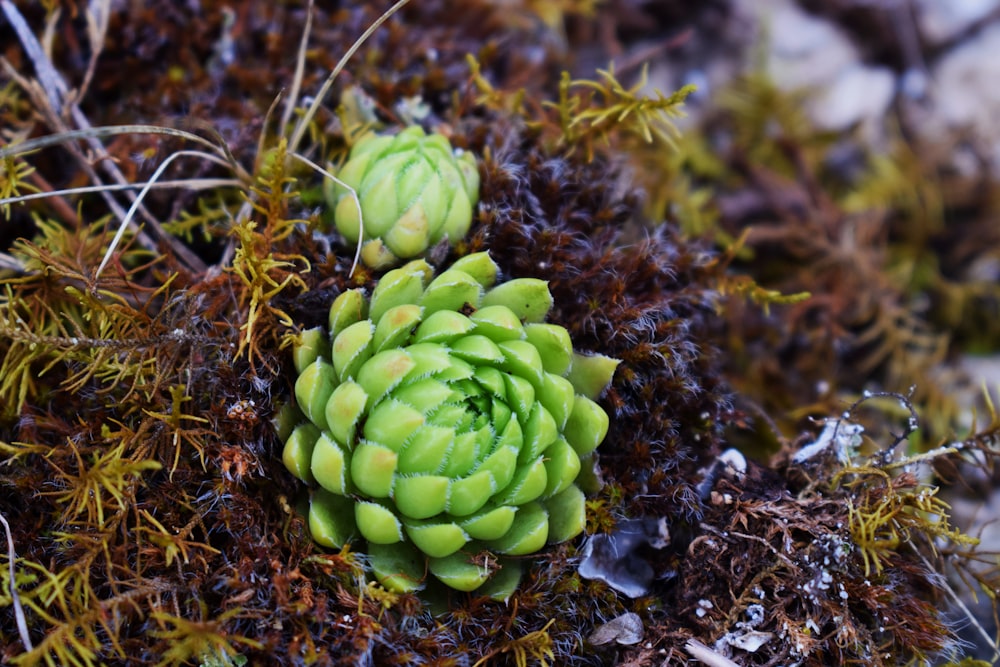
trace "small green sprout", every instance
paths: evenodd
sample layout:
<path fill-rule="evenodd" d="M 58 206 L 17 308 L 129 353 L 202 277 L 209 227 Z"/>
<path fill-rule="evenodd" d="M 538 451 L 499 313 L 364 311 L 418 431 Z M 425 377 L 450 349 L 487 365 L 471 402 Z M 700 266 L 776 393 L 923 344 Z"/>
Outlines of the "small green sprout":
<path fill-rule="evenodd" d="M 440 134 L 427 135 L 420 126 L 410 126 L 394 136 L 368 135 L 355 144 L 348 160 L 338 174 L 338 178 L 357 192 L 361 212 L 347 188 L 333 181 L 327 181 L 325 194 L 338 230 L 349 243 L 364 242 L 361 258 L 371 268 L 387 268 L 418 256 L 446 238 L 453 245 L 465 237 L 471 224 L 474 208 L 478 200 L 480 180 L 474 156 L 466 151 L 457 156 L 447 138 Z"/>

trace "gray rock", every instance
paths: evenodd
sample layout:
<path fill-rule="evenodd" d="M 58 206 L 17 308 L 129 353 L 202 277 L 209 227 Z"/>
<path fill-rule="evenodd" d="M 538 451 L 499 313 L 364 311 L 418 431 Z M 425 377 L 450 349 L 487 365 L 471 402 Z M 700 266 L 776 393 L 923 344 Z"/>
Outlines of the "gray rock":
<path fill-rule="evenodd" d="M 767 61 L 768 72 L 779 87 L 787 91 L 808 89 L 810 93 L 806 109 L 814 123 L 823 130 L 843 131 L 860 124 L 869 139 L 876 142 L 881 135 L 884 117 L 894 97 L 897 85 L 896 76 L 889 68 L 868 66 L 863 63 L 860 52 L 845 33 L 833 22 L 807 13 L 789 0 L 736 0 L 736 11 L 751 17 L 758 25 L 758 31 L 769 46 Z"/>
<path fill-rule="evenodd" d="M 919 30 L 926 43 L 932 46 L 936 46 L 950 42 L 956 38 L 963 32 L 973 27 L 976 22 L 982 20 L 1000 7 L 1000 0 L 914 0 L 914 9 Z"/>
<path fill-rule="evenodd" d="M 950 133 L 962 134 L 978 146 L 980 154 L 990 163 L 994 170 L 1000 169 L 1000 125 L 995 121 L 1000 115 L 1000 88 L 996 84 L 1000 79 L 1000 24 L 993 24 L 944 55 L 932 69 L 931 95 L 934 121 L 924 125 L 925 138 L 947 141 Z"/>

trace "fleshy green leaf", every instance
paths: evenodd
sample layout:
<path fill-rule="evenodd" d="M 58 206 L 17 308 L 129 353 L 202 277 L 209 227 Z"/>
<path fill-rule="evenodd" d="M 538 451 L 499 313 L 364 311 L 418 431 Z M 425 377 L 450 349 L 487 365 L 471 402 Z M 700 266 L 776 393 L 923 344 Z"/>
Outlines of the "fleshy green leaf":
<path fill-rule="evenodd" d="M 398 509 L 407 517 L 414 519 L 426 519 L 434 516 L 444 511 L 447 503 L 449 488 L 451 481 L 448 477 L 436 475 L 413 475 L 404 477 L 396 476 L 393 492 L 393 499 Z"/>
<path fill-rule="evenodd" d="M 549 513 L 548 542 L 551 544 L 560 543 L 571 539 L 583 532 L 586 521 L 586 499 L 582 491 L 576 485 L 571 485 L 557 494 L 543 502 Z"/>
<path fill-rule="evenodd" d="M 325 332 L 321 327 L 316 327 L 302 332 L 299 337 L 293 349 L 293 364 L 297 373 L 301 374 L 306 367 L 312 363 L 327 350 L 328 342 Z"/>
<path fill-rule="evenodd" d="M 472 538 L 482 540 L 493 540 L 504 536 L 512 527 L 518 509 L 507 505 L 493 506 L 485 508 L 474 514 L 461 520 L 459 524 Z"/>
<path fill-rule="evenodd" d="M 602 408 L 593 401 L 583 396 L 577 395 L 574 401 L 574 406 L 563 432 L 566 439 L 581 457 L 590 454 L 603 440 L 607 433 L 609 426 L 609 418 Z"/>
<path fill-rule="evenodd" d="M 386 590 L 398 593 L 410 593 L 418 591 L 424 588 L 425 567 L 426 559 L 424 555 L 407 542 L 399 544 L 381 545 L 373 543 L 369 544 L 367 550 L 368 559 L 377 580 Z"/>
<path fill-rule="evenodd" d="M 429 556 L 439 558 L 448 556 L 454 553 L 464 546 L 469 540 L 469 536 L 455 522 L 424 522 L 406 521 L 404 525 L 406 533 L 418 549 Z"/>
<path fill-rule="evenodd" d="M 431 268 L 424 260 L 415 260 L 397 269 L 389 271 L 381 278 L 372 295 L 370 303 L 370 319 L 377 323 L 388 310 L 396 306 L 407 304 L 417 304 L 423 292 L 425 283 L 433 273 Z"/>
<path fill-rule="evenodd" d="M 362 536 L 372 544 L 385 545 L 396 544 L 404 539 L 402 524 L 393 512 L 386 506 L 376 502 L 358 501 L 354 507 L 354 514 L 357 527 Z"/>
<path fill-rule="evenodd" d="M 573 352 L 572 343 L 568 331 L 563 327 L 554 324 L 538 323 L 530 323 L 524 326 L 527 341 L 533 345 L 538 351 L 545 371 L 559 376 L 565 375 L 573 362 Z"/>
<path fill-rule="evenodd" d="M 325 414 L 326 404 L 338 383 L 335 368 L 320 357 L 307 367 L 299 376 L 295 384 L 295 394 L 299 407 L 308 419 L 321 429 L 327 429 L 327 423 Z"/>
<path fill-rule="evenodd" d="M 597 400 L 610 383 L 616 369 L 621 361 L 600 354 L 584 355 L 574 353 L 571 367 L 567 377 L 572 383 L 578 393 L 592 400 Z"/>
<path fill-rule="evenodd" d="M 518 467 L 512 480 L 495 499 L 499 504 L 522 505 L 538 498 L 543 494 L 547 485 L 547 475 L 543 457 L 538 457 L 535 461 Z"/>
<path fill-rule="evenodd" d="M 581 461 L 579 456 L 564 438 L 560 437 L 545 451 L 545 464 L 547 476 L 546 488 L 542 496 L 547 498 L 563 491 L 574 483 L 581 470 Z"/>
<path fill-rule="evenodd" d="M 394 398 L 390 398 L 381 402 L 371 410 L 364 424 L 364 438 L 370 442 L 381 444 L 396 452 L 400 452 L 406 442 L 425 421 L 424 415 L 418 410 Z"/>
<path fill-rule="evenodd" d="M 324 546 L 339 549 L 352 540 L 358 533 L 355 521 L 355 503 L 349 498 L 329 492 L 321 488 L 313 492 L 310 501 L 308 520 L 310 533 L 315 541 Z"/>
<path fill-rule="evenodd" d="M 347 381 L 337 387 L 332 393 L 326 404 L 325 413 L 329 431 L 336 441 L 345 447 L 352 448 L 354 443 L 357 426 L 363 416 L 368 399 L 368 395 L 360 385 L 352 381 Z"/>
<path fill-rule="evenodd" d="M 548 513 L 542 504 L 533 502 L 521 506 L 511 529 L 502 537 L 488 543 L 493 551 L 512 556 L 534 553 L 544 547 L 548 538 L 549 524 Z"/>
<path fill-rule="evenodd" d="M 361 289 L 351 289 L 343 292 L 333 301 L 329 313 L 329 335 L 334 338 L 345 328 L 364 319 L 367 315 L 368 305 Z"/>
<path fill-rule="evenodd" d="M 423 309 L 413 304 L 404 304 L 388 310 L 379 321 L 375 329 L 373 340 L 373 351 L 377 352 L 391 348 L 399 347 L 407 342 L 413 331 L 421 321 Z"/>
<path fill-rule="evenodd" d="M 553 304 L 553 300 L 546 281 L 533 278 L 517 278 L 500 284 L 491 289 L 483 298 L 482 307 L 498 305 L 506 306 L 523 322 L 543 322 Z"/>
<path fill-rule="evenodd" d="M 349 459 L 348 454 L 324 431 L 317 441 L 312 454 L 310 468 L 312 475 L 322 488 L 336 494 L 345 495 L 349 492 L 348 487 L 348 477 Z"/>
<path fill-rule="evenodd" d="M 467 307 L 476 308 L 480 303 L 484 289 L 473 277 L 462 271 L 450 269 L 433 280 L 427 288 L 419 302 L 429 314 L 443 310 L 450 311 L 461 311 Z"/>
<path fill-rule="evenodd" d="M 360 492 L 372 498 L 385 498 L 389 497 L 392 487 L 398 457 L 396 452 L 380 444 L 363 442 L 355 448 L 351 462 L 351 477 Z"/>
<path fill-rule="evenodd" d="M 476 324 L 475 333 L 485 335 L 495 342 L 499 343 L 508 340 L 519 340 L 525 337 L 525 331 L 520 319 L 511 309 L 503 305 L 488 306 L 484 304 L 480 309 L 470 315 L 469 319 Z"/>
<path fill-rule="evenodd" d="M 443 558 L 432 558 L 428 560 L 430 572 L 437 578 L 451 588 L 466 592 L 475 590 L 488 580 L 492 574 L 492 570 L 488 567 L 474 562 L 471 554 L 460 551 Z"/>
<path fill-rule="evenodd" d="M 489 289 L 495 284 L 499 270 L 495 262 L 492 260 L 487 252 L 480 252 L 467 255 L 458 259 L 451 265 L 450 269 L 464 272 L 472 277 L 485 289 Z"/>
<path fill-rule="evenodd" d="M 307 422 L 297 426 L 287 438 L 283 450 L 282 459 L 285 466 L 295 477 L 308 483 L 315 481 L 311 472 L 311 461 L 315 445 L 322 433 L 314 424 Z"/>
<path fill-rule="evenodd" d="M 489 500 L 492 494 L 497 490 L 493 475 L 487 471 L 478 471 L 465 478 L 455 480 L 451 482 L 447 505 L 444 509 L 453 516 L 460 517 L 469 515 L 481 509 Z"/>
<path fill-rule="evenodd" d="M 338 380 L 342 382 L 355 376 L 362 364 L 370 358 L 373 350 L 372 345 L 375 327 L 370 321 L 365 320 L 346 327 L 335 339 L 332 346 L 332 361 Z"/>

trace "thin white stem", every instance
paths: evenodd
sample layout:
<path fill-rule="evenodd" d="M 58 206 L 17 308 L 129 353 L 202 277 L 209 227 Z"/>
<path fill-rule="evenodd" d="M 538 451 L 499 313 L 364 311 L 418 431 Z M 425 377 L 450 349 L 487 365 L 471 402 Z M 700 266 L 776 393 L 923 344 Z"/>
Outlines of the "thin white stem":
<path fill-rule="evenodd" d="M 209 148 L 218 156 L 225 158 L 226 154 L 224 150 L 214 143 L 196 134 L 175 128 L 151 125 L 135 124 L 98 127 L 66 131 L 40 137 L 22 142 L 6 145 L 0 149 L 0 158 L 17 155 L 52 146 L 65 144 L 79 139 L 100 138 L 124 134 L 158 134 L 182 138 Z"/>
<path fill-rule="evenodd" d="M 12 270 L 18 273 L 23 273 L 25 270 L 25 266 L 21 261 L 6 253 L 0 253 L 0 269 Z"/>
<path fill-rule="evenodd" d="M 971 624 L 985 641 L 987 646 L 991 648 L 993 652 L 992 660 L 997 660 L 1000 656 L 1000 648 L 978 620 L 976 616 L 968 607 L 953 589 L 946 580 L 941 587 L 952 601 L 965 615 Z M 922 552 L 916 551 L 918 555 L 930 572 L 937 572 Z"/>
<path fill-rule="evenodd" d="M 15 618 L 20 636 L 26 652 L 32 651 L 33 647 L 28 630 L 25 616 L 16 587 L 16 571 L 15 567 L 16 555 L 12 535 L 9 524 L 3 514 L 0 512 L 0 521 L 3 525 L 6 536 L 8 548 L 9 580 L 9 588 L 14 607 Z"/>
<path fill-rule="evenodd" d="M 299 144 L 303 137 L 309 124 L 321 105 L 337 77 L 354 54 L 373 33 L 389 18 L 410 1 L 408 0 L 399 0 L 368 27 L 365 31 L 344 54 L 331 72 L 304 115 L 300 118 L 289 142 L 289 153 L 295 153 Z"/>
<path fill-rule="evenodd" d="M 360 260 L 360 256 L 364 237 L 364 226 L 363 215 L 358 195 L 354 189 L 335 176 L 330 172 L 314 162 L 299 154 L 295 153 L 289 153 L 290 156 L 299 160 L 327 178 L 348 190 L 355 204 L 359 220 L 358 243 L 349 276 L 352 276 Z"/>
<path fill-rule="evenodd" d="M 148 181 L 140 191 L 122 220 L 120 226 L 94 276 L 94 281 L 97 281 L 101 273 L 113 254 L 116 247 L 119 243 L 145 196 L 153 186 L 159 177 L 175 159 L 186 156 L 202 158 L 229 167 L 228 161 L 202 151 L 186 150 L 176 152 L 167 157 L 159 166 Z"/>
<path fill-rule="evenodd" d="M 69 96 L 69 87 L 54 66 L 14 4 L 9 0 L 0 0 L 0 7 L 17 34 L 39 77 L 40 87 L 29 83 L 25 88 L 36 107 L 50 127 L 58 133 L 70 130 L 65 119 L 70 118 L 76 127 L 85 131 L 93 129 L 88 120 L 79 107 Z M 197 272 L 207 268 L 199 256 L 164 231 L 157 220 L 143 207 L 134 206 L 148 223 L 152 236 L 145 230 L 140 230 L 138 237 L 143 246 L 152 249 L 156 247 L 156 239 L 170 245 L 180 260 Z M 100 166 L 117 184 L 124 184 L 128 182 L 103 145 L 96 138 L 97 134 L 84 134 L 80 135 L 99 161 Z M 93 183 L 98 184 L 103 183 L 88 158 L 74 143 L 67 146 Z M 124 210 L 109 192 L 101 192 L 102 196 L 113 213 L 121 220 L 124 216 Z M 5 59 L 0 58 L 0 62 L 8 73 L 13 69 Z M 127 197 L 135 204 L 135 195 L 126 190 Z M 239 173 L 238 165 L 232 167 Z M 24 79 L 14 77 L 18 82 Z"/>
<path fill-rule="evenodd" d="M 279 132 L 283 133 L 290 122 L 298 99 L 304 74 L 304 69 L 308 44 L 313 18 L 314 0 L 309 0 L 306 10 L 306 20 L 300 42 L 292 84 L 282 116 Z"/>
<path fill-rule="evenodd" d="M 200 179 L 186 179 L 162 181 L 153 183 L 147 182 L 120 184 L 107 184 L 64 189 L 51 191 L 30 193 L 7 198 L 0 200 L 0 206 L 39 199 L 44 199 L 53 197 L 111 191 L 139 190 L 147 186 L 156 189 L 179 188 L 183 189 L 202 190 L 223 187 L 243 187 L 243 182 L 237 179 L 219 179 L 204 178 Z"/>

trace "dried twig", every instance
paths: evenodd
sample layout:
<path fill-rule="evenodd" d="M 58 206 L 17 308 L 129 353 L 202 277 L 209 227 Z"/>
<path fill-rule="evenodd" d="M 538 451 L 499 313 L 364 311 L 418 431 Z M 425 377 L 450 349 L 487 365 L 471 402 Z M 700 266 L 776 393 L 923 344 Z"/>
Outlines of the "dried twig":
<path fill-rule="evenodd" d="M 95 0 L 90 2 L 87 9 L 84 13 L 87 25 L 87 33 L 91 48 L 91 52 L 84 78 L 75 96 L 76 101 L 82 100 L 85 96 L 93 79 L 98 59 L 103 51 L 104 44 L 110 20 L 111 8 L 111 0 Z"/>
<path fill-rule="evenodd" d="M 299 47 L 294 74 L 291 87 L 282 116 L 279 132 L 284 132 L 291 120 L 298 99 L 303 77 L 309 37 L 311 30 L 313 18 L 314 0 L 309 0 L 306 10 L 306 20 Z"/>
<path fill-rule="evenodd" d="M 344 54 L 338 62 L 314 98 L 311 105 L 300 119 L 289 141 L 288 152 L 295 153 L 309 125 L 332 86 L 336 78 L 346 65 L 349 60 L 365 41 L 389 18 L 410 1 L 408 0 L 399 0 L 368 27 L 364 32 Z"/>
<path fill-rule="evenodd" d="M 703 663 L 712 667 L 739 667 L 737 663 L 711 649 L 700 641 L 692 638 L 688 640 L 684 647 L 687 652 L 693 657 Z"/>
<path fill-rule="evenodd" d="M 109 261 L 136 211 L 140 206 L 143 199 L 159 177 L 174 159 L 185 156 L 197 157 L 215 162 L 224 166 L 229 166 L 226 161 L 203 151 L 183 150 L 174 153 L 164 160 L 156 170 L 150 179 L 135 198 L 134 202 L 122 220 L 118 230 L 110 244 L 103 258 L 94 275 L 94 281 L 96 282 L 107 263 Z"/>
<path fill-rule="evenodd" d="M 69 131 L 69 127 L 64 120 L 64 114 L 69 116 L 80 130 L 93 129 L 85 115 L 75 103 L 65 104 L 70 89 L 57 71 L 15 5 L 9 0 L 0 0 L 0 7 L 17 34 L 22 46 L 35 67 L 40 89 L 18 76 L 9 62 L 4 59 L 0 62 L 7 73 L 22 86 L 51 129 L 58 133 Z M 140 206 L 138 210 L 156 236 L 156 240 L 149 237 L 145 230 L 138 230 L 137 237 L 142 246 L 155 251 L 158 241 L 168 244 L 177 257 L 195 271 L 202 271 L 207 267 L 196 254 L 163 230 L 159 223 L 145 208 Z M 102 144 L 92 135 L 85 134 L 81 137 L 98 159 L 106 173 L 118 184 L 129 183 Z M 103 183 L 89 160 L 74 144 L 66 144 L 94 185 Z M 124 219 L 125 211 L 109 192 L 102 192 L 105 201 L 119 219 Z M 134 203 L 137 197 L 128 191 L 129 199 Z"/>

